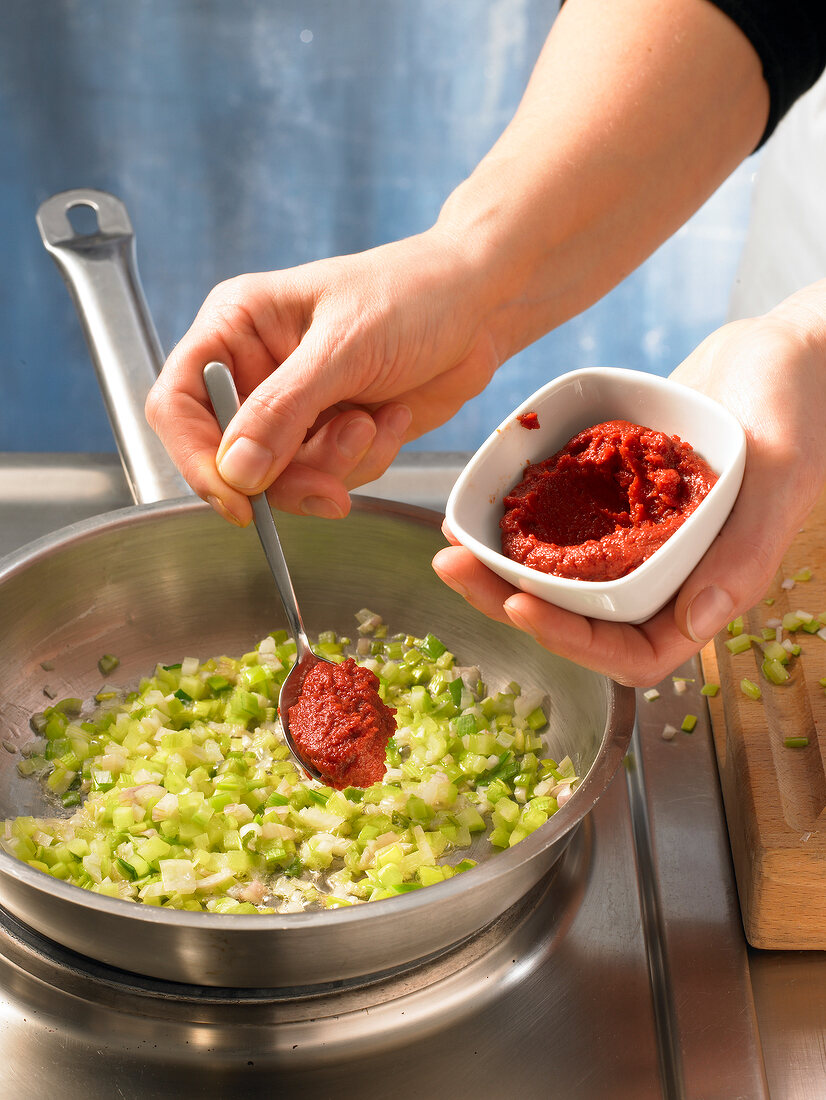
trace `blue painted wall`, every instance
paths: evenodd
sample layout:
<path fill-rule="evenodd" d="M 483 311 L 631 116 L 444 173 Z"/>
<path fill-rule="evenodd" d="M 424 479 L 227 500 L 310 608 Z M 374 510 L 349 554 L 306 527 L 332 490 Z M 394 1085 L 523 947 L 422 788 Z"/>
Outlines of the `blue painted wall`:
<path fill-rule="evenodd" d="M 125 200 L 136 229 L 141 276 L 162 343 L 168 349 L 183 334 L 209 289 L 225 277 L 365 248 L 421 230 L 431 224 L 448 192 L 470 171 L 509 121 L 557 8 L 553 0 L 106 0 L 2 0 L 0 33 L 0 450 L 106 451 L 115 449 L 82 337 L 62 281 L 39 241 L 33 217 L 39 203 L 54 192 L 81 185 L 110 190 Z M 682 231 L 605 300 L 508 362 L 484 394 L 470 402 L 452 423 L 412 445 L 432 450 L 474 449 L 510 408 L 550 377 L 578 366 L 615 363 L 665 374 L 722 319 L 744 229 L 752 165 L 745 165 Z"/>

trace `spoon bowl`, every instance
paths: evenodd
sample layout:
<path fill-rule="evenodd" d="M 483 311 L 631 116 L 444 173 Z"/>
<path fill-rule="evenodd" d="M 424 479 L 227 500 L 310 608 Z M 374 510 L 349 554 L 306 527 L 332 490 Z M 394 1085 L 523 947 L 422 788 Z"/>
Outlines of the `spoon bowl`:
<path fill-rule="evenodd" d="M 296 647 L 296 658 L 279 691 L 278 711 L 285 740 L 297 764 L 312 778 L 324 781 L 323 775 L 310 760 L 306 758 L 292 736 L 289 727 L 289 710 L 298 700 L 305 677 L 315 665 L 330 662 L 314 653 L 303 624 L 294 589 L 271 509 L 265 494 L 261 493 L 250 497 L 255 527 L 280 597 Z M 225 364 L 216 361 L 207 364 L 203 372 L 205 385 L 220 428 L 224 431 L 240 407 L 240 403 L 231 372 Z"/>

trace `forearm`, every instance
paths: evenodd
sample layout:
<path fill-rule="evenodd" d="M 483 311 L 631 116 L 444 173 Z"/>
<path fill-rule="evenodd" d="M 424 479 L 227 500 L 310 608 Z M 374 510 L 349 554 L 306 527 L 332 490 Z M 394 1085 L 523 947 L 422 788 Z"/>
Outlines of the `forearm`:
<path fill-rule="evenodd" d="M 743 33 L 711 3 L 695 0 L 568 0 L 554 25 L 512 124 L 470 177 L 448 198 L 434 232 L 444 234 L 484 278 L 485 307 L 500 359 L 504 359 L 597 300 L 638 265 L 692 215 L 760 140 L 768 113 L 768 92 L 757 55 Z"/>
<path fill-rule="evenodd" d="M 346 513 L 349 488 L 379 475 L 402 444 L 444 422 L 484 385 L 501 362 L 602 295 L 680 225 L 759 141 L 768 113 L 768 94 L 757 55 L 741 32 L 706 0 L 568 0 L 551 33 L 515 118 L 489 155 L 448 200 L 436 225 L 424 234 L 351 257 L 322 261 L 289 271 L 244 276 L 215 288 L 168 362 L 147 403 L 148 417 L 192 487 L 226 516 L 249 518 L 247 495 L 268 488 L 279 507 L 326 516 Z M 202 366 L 214 358 L 229 363 L 245 402 L 222 439 L 203 392 Z"/>

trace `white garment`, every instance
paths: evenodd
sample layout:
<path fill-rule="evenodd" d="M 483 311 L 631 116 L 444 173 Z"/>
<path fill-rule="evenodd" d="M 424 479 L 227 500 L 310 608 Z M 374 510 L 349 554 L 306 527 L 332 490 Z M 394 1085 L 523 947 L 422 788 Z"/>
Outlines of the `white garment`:
<path fill-rule="evenodd" d="M 826 276 L 826 77 L 825 73 L 784 117 L 761 152 L 753 192 L 749 227 L 730 301 L 730 319 L 736 319 L 764 313 L 795 291 Z"/>

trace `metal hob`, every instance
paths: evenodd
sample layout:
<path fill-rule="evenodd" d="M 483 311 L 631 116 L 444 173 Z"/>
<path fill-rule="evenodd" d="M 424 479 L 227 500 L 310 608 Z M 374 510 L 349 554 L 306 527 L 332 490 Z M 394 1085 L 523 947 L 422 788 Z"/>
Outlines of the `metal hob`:
<path fill-rule="evenodd" d="M 387 1098 L 537 1098 L 758 1098 L 768 1096 L 745 943 L 742 935 L 710 734 L 694 665 L 687 692 L 678 696 L 668 683 L 656 708 L 643 702 L 631 752 L 619 774 L 542 883 L 477 937 L 414 968 L 312 990 L 218 989 L 153 981 L 91 962 L 49 942 L 0 910 L 0 1096 L 15 1100 L 101 1098 L 277 1096 Z M 8 456 L 0 469 L 0 554 L 69 522 L 130 503 L 116 459 L 84 456 Z M 400 462 L 371 490 L 373 494 L 441 508 L 462 456 L 415 456 Z M 695 732 L 665 741 L 661 729 L 690 711 L 701 716 Z"/>

